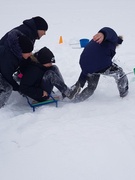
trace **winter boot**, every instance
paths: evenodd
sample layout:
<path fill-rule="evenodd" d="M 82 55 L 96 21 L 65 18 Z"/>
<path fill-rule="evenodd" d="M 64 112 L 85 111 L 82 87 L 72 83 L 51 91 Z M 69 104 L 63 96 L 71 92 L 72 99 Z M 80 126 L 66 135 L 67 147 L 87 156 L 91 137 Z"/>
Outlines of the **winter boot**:
<path fill-rule="evenodd" d="M 80 83 L 78 81 L 76 84 L 71 87 L 69 96 L 67 97 L 70 99 L 74 99 L 76 95 L 80 92 L 81 88 Z"/>

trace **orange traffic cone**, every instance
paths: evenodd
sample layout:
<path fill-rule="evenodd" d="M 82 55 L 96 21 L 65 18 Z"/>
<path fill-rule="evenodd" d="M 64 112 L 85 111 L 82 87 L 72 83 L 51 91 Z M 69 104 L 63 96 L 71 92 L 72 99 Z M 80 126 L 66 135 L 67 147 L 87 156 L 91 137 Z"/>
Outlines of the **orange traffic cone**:
<path fill-rule="evenodd" d="M 63 43 L 63 39 L 61 35 L 59 39 L 59 44 Z"/>

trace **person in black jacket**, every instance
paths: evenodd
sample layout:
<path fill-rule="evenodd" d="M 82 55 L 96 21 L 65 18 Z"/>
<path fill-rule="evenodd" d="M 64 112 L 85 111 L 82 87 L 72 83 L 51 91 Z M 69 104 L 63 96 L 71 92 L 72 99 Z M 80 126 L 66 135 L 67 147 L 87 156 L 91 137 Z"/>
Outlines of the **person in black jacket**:
<path fill-rule="evenodd" d="M 63 97 L 67 97 L 70 99 L 72 99 L 77 92 L 76 93 L 76 89 L 74 90 L 68 88 L 64 81 L 62 76 L 57 66 L 52 64 L 55 63 L 55 58 L 52 52 L 46 47 L 44 47 L 35 53 L 31 57 L 31 61 L 29 61 L 29 66 L 28 64 L 23 66 L 23 64 L 21 65 L 20 70 L 23 75 L 20 82 L 20 92 L 25 95 L 39 102 L 46 101 L 50 96 L 53 90 L 54 85 L 60 92 L 61 92 Z"/>
<path fill-rule="evenodd" d="M 108 27 L 104 27 L 95 35 L 94 35 L 92 40 L 87 44 L 82 53 L 80 57 L 80 64 L 81 70 L 82 70 L 79 78 L 75 85 L 74 84 L 72 88 L 77 88 L 79 92 L 84 86 L 86 82 L 88 83 L 87 87 L 82 90 L 76 97 L 74 100 L 76 102 L 80 102 L 85 100 L 91 96 L 94 92 L 96 88 L 99 81 L 100 75 L 106 75 L 114 78 L 117 84 L 118 89 L 119 91 L 120 97 L 125 97 L 128 93 L 128 80 L 126 74 L 122 71 L 124 70 L 112 61 L 112 60 L 116 52 L 115 53 L 116 48 L 120 43 L 121 45 L 123 40 L 122 36 L 118 36 L 114 30 Z"/>
<path fill-rule="evenodd" d="M 25 59 L 25 60 L 29 58 L 31 56 L 33 49 L 33 44 L 29 38 L 28 38 L 17 30 L 15 30 L 10 32 L 9 32 L 6 39 L 3 44 L 0 45 L 0 109 L 5 104 L 9 97 L 12 91 L 12 90 L 17 91 L 19 91 L 19 86 L 13 78 L 13 75 L 16 70 L 19 66 L 20 62 Z"/>

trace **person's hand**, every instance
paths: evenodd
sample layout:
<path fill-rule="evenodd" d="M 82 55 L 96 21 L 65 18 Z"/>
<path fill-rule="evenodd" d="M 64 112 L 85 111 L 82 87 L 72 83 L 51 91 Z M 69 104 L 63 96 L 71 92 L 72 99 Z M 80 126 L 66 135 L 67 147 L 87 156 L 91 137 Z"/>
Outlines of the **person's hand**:
<path fill-rule="evenodd" d="M 43 91 L 43 96 L 41 97 L 47 97 L 48 95 L 49 94 L 45 91 Z"/>
<path fill-rule="evenodd" d="M 104 34 L 102 33 L 97 33 L 97 34 L 93 36 L 93 40 L 98 43 L 101 44 L 104 39 Z"/>

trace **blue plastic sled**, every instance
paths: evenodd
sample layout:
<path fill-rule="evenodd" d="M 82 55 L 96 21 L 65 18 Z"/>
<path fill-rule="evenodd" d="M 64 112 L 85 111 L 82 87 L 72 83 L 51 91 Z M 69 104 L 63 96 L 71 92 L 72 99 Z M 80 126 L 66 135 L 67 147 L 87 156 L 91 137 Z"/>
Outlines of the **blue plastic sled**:
<path fill-rule="evenodd" d="M 48 100 L 42 102 L 38 102 L 34 103 L 30 101 L 30 99 L 26 96 L 25 96 L 29 105 L 33 110 L 33 112 L 35 112 L 35 108 L 41 106 L 53 103 L 55 103 L 56 107 L 58 107 L 58 99 L 55 98 L 51 96 L 50 97 Z"/>

